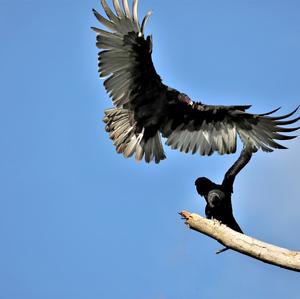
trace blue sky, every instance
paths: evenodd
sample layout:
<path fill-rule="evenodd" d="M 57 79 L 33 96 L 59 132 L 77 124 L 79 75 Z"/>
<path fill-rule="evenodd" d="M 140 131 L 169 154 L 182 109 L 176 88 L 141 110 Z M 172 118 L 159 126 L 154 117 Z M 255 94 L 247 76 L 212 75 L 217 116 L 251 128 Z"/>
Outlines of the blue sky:
<path fill-rule="evenodd" d="M 0 299 L 117 298 L 139 299 L 208 298 L 299 298 L 299 274 L 270 266 L 233 252 L 227 252 L 219 256 L 213 254 L 221 246 L 211 239 L 187 229 L 177 213 L 184 209 L 204 214 L 204 202 L 196 193 L 193 182 L 200 175 L 221 182 L 222 176 L 238 155 L 208 158 L 186 155 L 166 148 L 168 159 L 157 165 L 139 163 L 116 154 L 102 123 L 103 110 L 112 106 L 97 75 L 97 52 L 94 33 L 88 27 L 98 25 L 91 12 L 92 8 L 100 9 L 100 1 L 44 0 L 0 0 L 0 69 L 1 89 L 0 132 L 1 136 L 0 201 Z M 157 70 L 167 84 L 188 94 L 192 99 L 211 104 L 253 104 L 252 113 L 261 113 L 283 105 L 282 113 L 288 112 L 300 104 L 300 1 L 256 0 L 171 1 L 145 0 L 140 3 L 140 17 L 150 9 L 155 11 L 148 24 L 146 32 L 153 33 L 154 45 L 153 59 Z M 291 149 L 270 154 L 258 153 L 236 181 L 233 203 L 235 215 L 245 233 L 260 239 L 293 249 L 299 249 L 300 210 L 299 189 L 299 163 L 300 138 L 285 144 Z"/>

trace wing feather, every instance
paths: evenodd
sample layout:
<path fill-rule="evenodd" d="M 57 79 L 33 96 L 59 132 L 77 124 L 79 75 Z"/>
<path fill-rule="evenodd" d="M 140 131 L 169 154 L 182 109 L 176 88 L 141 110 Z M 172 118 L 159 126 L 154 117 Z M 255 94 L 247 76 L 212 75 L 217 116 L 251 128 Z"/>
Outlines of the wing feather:
<path fill-rule="evenodd" d="M 140 160 L 144 157 L 147 163 L 154 159 L 156 163 L 165 158 L 160 138 L 159 129 L 162 116 L 165 112 L 167 100 L 166 97 L 166 91 L 167 87 L 163 85 L 159 76 L 156 72 L 151 58 L 152 46 L 152 41 L 151 37 L 145 38 L 143 32 L 146 23 L 152 12 L 147 13 L 142 22 L 141 28 L 138 17 L 138 0 L 133 0 L 131 13 L 127 0 L 122 0 L 122 8 L 119 0 L 112 0 L 113 7 L 110 7 L 105 0 L 101 0 L 101 4 L 105 13 L 107 18 L 103 16 L 95 10 L 93 10 L 94 14 L 98 20 L 106 29 L 91 27 L 97 33 L 97 39 L 96 46 L 100 49 L 99 58 L 99 76 L 105 78 L 104 83 L 104 87 L 111 98 L 116 111 L 114 116 L 110 111 L 105 117 L 105 122 L 109 123 L 107 129 L 117 148 L 118 152 L 123 153 L 126 158 L 135 155 L 136 159 Z M 125 116 L 126 120 L 115 120 L 119 114 Z M 129 130 L 130 127 L 130 134 L 121 130 Z M 114 125 L 109 124 L 114 120 Z M 156 107 L 160 107 L 158 112 Z"/>
<path fill-rule="evenodd" d="M 125 16 L 130 19 L 131 19 L 131 15 L 129 7 L 128 2 L 127 0 L 122 0 L 123 6 L 125 12 Z"/>
<path fill-rule="evenodd" d="M 120 4 L 118 0 L 113 0 L 113 4 L 118 17 L 121 18 L 125 15 L 124 14 L 121 8 Z"/>
<path fill-rule="evenodd" d="M 105 0 L 101 0 L 101 3 L 104 10 L 107 16 L 112 22 L 117 23 L 118 23 L 118 19 L 111 9 L 110 8 L 106 1 Z"/>
<path fill-rule="evenodd" d="M 93 8 L 93 12 L 98 21 L 103 25 L 113 31 L 117 30 L 116 29 L 115 25 L 114 23 L 110 21 L 105 18 L 94 9 Z M 93 30 L 97 32 L 98 28 L 94 27 L 92 27 Z"/>
<path fill-rule="evenodd" d="M 300 117 L 286 120 L 286 118 L 293 116 L 298 108 L 286 115 L 274 117 L 270 115 L 278 111 L 278 108 L 272 111 L 264 114 L 251 114 L 244 111 L 248 106 L 215 106 L 196 103 L 183 103 L 178 101 L 170 111 L 172 111 L 168 117 L 168 127 L 162 129 L 163 136 L 167 138 L 167 144 L 173 149 L 179 148 L 181 151 L 194 153 L 198 151 L 202 155 L 210 155 L 217 151 L 220 155 L 234 153 L 237 147 L 237 136 L 239 136 L 244 144 L 252 144 L 254 152 L 259 149 L 267 152 L 271 152 L 275 149 L 285 149 L 287 148 L 274 140 L 289 140 L 297 137 L 283 134 L 298 130 L 298 127 L 292 128 L 283 127 L 292 124 L 300 120 Z"/>
<path fill-rule="evenodd" d="M 138 17 L 138 11 L 137 13 L 138 7 L 138 0 L 133 0 L 133 9 L 132 7 L 133 15 L 133 20 L 136 27 L 136 30 L 139 31 L 140 31 L 140 27 Z"/>

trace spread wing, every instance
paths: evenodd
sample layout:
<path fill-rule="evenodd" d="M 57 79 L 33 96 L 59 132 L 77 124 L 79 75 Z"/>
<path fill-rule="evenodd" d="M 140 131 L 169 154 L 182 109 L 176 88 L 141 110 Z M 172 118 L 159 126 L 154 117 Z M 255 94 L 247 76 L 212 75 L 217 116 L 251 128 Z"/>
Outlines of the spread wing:
<path fill-rule="evenodd" d="M 163 134 L 167 139 L 167 145 L 174 149 L 178 149 L 183 152 L 199 153 L 202 155 L 210 155 L 216 151 L 222 155 L 236 152 L 237 136 L 239 136 L 245 145 L 251 144 L 254 151 L 260 149 L 267 152 L 271 152 L 275 149 L 286 149 L 275 140 L 287 140 L 295 138 L 297 136 L 289 136 L 284 133 L 292 132 L 300 128 L 289 128 L 285 127 L 298 121 L 300 118 L 285 120 L 297 112 L 298 108 L 286 115 L 275 117 L 269 116 L 280 109 L 277 109 L 268 113 L 255 115 L 244 111 L 250 106 L 215 106 L 202 104 L 191 102 L 188 105 L 188 100 L 181 103 L 176 103 L 170 111 L 168 124 L 163 128 Z"/>
<path fill-rule="evenodd" d="M 279 117 L 272 117 L 267 114 L 255 115 L 244 112 L 251 106 L 212 106 L 194 102 L 185 95 L 163 84 L 153 65 L 151 56 L 152 52 L 152 37 L 144 37 L 144 28 L 151 12 L 146 15 L 140 25 L 138 18 L 137 11 L 138 0 L 133 0 L 131 11 L 127 0 L 113 0 L 114 12 L 108 5 L 105 0 L 100 0 L 107 18 L 93 10 L 96 17 L 106 30 L 92 27 L 97 34 L 97 46 L 100 50 L 99 55 L 99 76 L 105 78 L 104 85 L 107 92 L 112 100 L 114 107 L 105 111 L 104 121 L 106 125 L 106 129 L 112 139 L 118 153 L 122 153 L 126 158 L 135 155 L 136 160 L 143 160 L 149 162 L 153 160 L 157 163 L 165 157 L 161 141 L 161 135 L 167 138 L 167 145 L 185 152 L 198 153 L 202 155 L 209 155 L 216 151 L 221 154 L 228 154 L 236 151 L 236 141 L 238 134 L 245 144 L 249 143 L 253 145 L 254 150 L 261 149 L 265 151 L 271 151 L 275 148 L 284 148 L 274 141 L 277 139 L 282 140 L 295 138 L 284 134 L 298 129 L 281 127 L 296 122 L 299 118 L 291 120 L 284 120 L 292 114 Z"/>
<path fill-rule="evenodd" d="M 136 159 L 141 160 L 144 155 L 147 162 L 154 160 L 158 162 L 165 158 L 159 133 L 159 128 L 164 118 L 167 104 L 167 89 L 156 72 L 151 58 L 152 48 L 152 36 L 144 37 L 144 27 L 151 13 L 146 14 L 140 26 L 137 14 L 138 1 L 134 0 L 131 12 L 127 0 L 122 0 L 122 8 L 119 0 L 113 0 L 113 5 L 115 9 L 115 14 L 107 4 L 105 0 L 100 0 L 107 17 L 105 18 L 95 10 L 92 10 L 98 20 L 107 30 L 91 27 L 97 34 L 97 47 L 101 50 L 99 54 L 99 69 L 100 77 L 106 77 L 104 85 L 113 102 L 116 107 L 105 111 L 105 117 L 106 129 L 110 134 L 119 153 L 123 153 L 126 158 L 135 154 Z"/>
<path fill-rule="evenodd" d="M 113 0 L 113 4 L 115 8 L 116 14 L 110 9 L 105 0 L 101 0 L 102 6 L 108 18 L 107 20 L 95 10 L 93 10 L 96 17 L 101 24 L 107 27 L 108 31 L 93 27 L 92 28 L 97 34 L 97 41 L 96 45 L 101 51 L 99 54 L 99 69 L 100 77 L 106 77 L 104 85 L 115 106 L 120 107 L 127 107 L 134 110 L 139 105 L 139 101 L 143 101 L 144 104 L 153 99 L 152 94 L 161 92 L 163 86 L 160 79 L 155 70 L 151 59 L 152 45 L 151 37 L 144 38 L 143 30 L 148 18 L 151 14 L 151 11 L 145 16 L 140 26 L 137 15 L 137 8 L 138 0 L 133 0 L 132 15 L 129 9 L 127 0 L 123 0 L 123 10 L 118 0 Z M 138 99 L 139 95 L 144 98 Z"/>

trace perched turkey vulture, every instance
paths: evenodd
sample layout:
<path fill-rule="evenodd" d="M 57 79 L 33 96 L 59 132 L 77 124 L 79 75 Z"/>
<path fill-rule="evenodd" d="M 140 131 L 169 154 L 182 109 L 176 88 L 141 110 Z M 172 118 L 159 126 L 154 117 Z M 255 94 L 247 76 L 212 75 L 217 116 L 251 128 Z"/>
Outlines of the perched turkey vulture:
<path fill-rule="evenodd" d="M 236 152 L 237 136 L 238 134 L 244 145 L 251 143 L 254 152 L 259 149 L 269 152 L 276 148 L 282 149 L 286 147 L 279 144 L 274 140 L 288 140 L 296 137 L 283 134 L 299 129 L 283 127 L 297 122 L 300 118 L 285 120 L 295 113 L 297 109 L 287 115 L 276 117 L 269 116 L 280 109 L 263 114 L 251 114 L 244 111 L 251 107 L 247 105 L 235 106 L 215 106 L 192 101 L 187 95 L 163 84 L 161 78 L 156 72 L 151 58 L 152 48 L 152 36 L 144 37 L 144 29 L 151 12 L 147 13 L 140 26 L 137 13 L 138 0 L 134 0 L 131 12 L 127 0 L 122 0 L 122 8 L 119 0 L 112 0 L 115 14 L 104 0 L 100 0 L 107 17 L 105 18 L 95 10 L 92 10 L 98 20 L 107 30 L 91 27 L 97 34 L 97 47 L 101 50 L 99 54 L 99 67 L 100 77 L 105 77 L 104 85 L 115 106 L 105 111 L 104 122 L 118 153 L 122 153 L 126 158 L 135 155 L 136 160 L 142 160 L 144 156 L 146 162 L 154 161 L 157 163 L 166 158 L 161 141 L 161 136 L 167 138 L 166 144 L 185 153 L 198 153 L 202 155 L 210 155 L 216 151 L 222 155 Z"/>

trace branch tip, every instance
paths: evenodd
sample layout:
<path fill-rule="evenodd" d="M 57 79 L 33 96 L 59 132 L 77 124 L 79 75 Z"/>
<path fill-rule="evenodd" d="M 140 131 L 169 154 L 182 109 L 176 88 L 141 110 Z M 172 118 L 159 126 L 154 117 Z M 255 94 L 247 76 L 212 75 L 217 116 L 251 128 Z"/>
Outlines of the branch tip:
<path fill-rule="evenodd" d="M 300 272 L 300 252 L 293 251 L 260 241 L 244 234 L 239 233 L 222 224 L 218 221 L 206 219 L 196 214 L 192 214 L 186 210 L 179 213 L 185 220 L 185 224 L 191 229 L 204 234 L 214 239 L 226 247 L 215 253 L 219 254 L 229 249 L 239 252 L 266 263 L 290 270 Z"/>
<path fill-rule="evenodd" d="M 182 211 L 178 214 L 182 216 L 182 219 L 186 219 L 187 220 L 192 217 L 191 214 L 192 213 L 188 213 L 190 212 L 183 210 L 185 211 Z"/>

